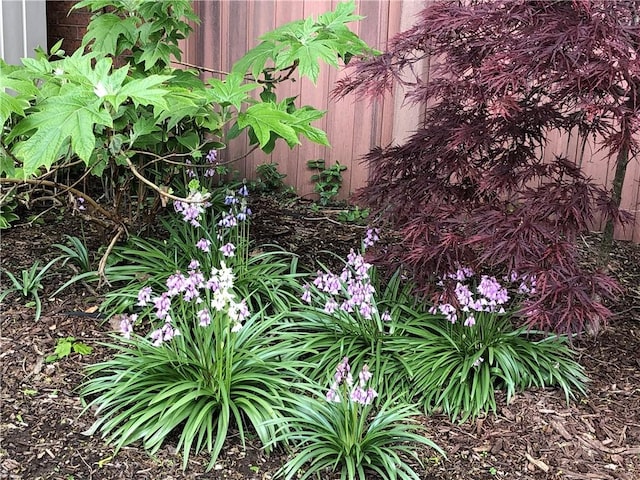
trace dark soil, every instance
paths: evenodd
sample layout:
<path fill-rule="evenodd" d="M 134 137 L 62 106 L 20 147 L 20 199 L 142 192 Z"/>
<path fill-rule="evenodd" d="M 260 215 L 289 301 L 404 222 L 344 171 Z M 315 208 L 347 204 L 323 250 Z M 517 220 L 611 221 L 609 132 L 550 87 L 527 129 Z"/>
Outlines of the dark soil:
<path fill-rule="evenodd" d="M 214 469 L 206 473 L 207 456 L 194 456 L 183 473 L 174 445 L 167 444 L 153 457 L 134 445 L 116 453 L 97 436 L 83 434 L 92 424 L 92 413 L 82 414 L 83 407 L 76 390 L 83 379 L 83 367 L 104 358 L 109 354 L 98 342 L 108 339 L 109 325 L 89 316 L 67 315 L 72 311 L 91 312 L 101 301 L 79 284 L 54 298 L 50 296 L 72 273 L 60 268 L 47 281 L 43 295 L 43 313 L 39 321 L 34 321 L 34 309 L 23 305 L 22 299 L 13 294 L 3 302 L 0 338 L 1 379 L 0 456 L 0 479 L 58 479 L 62 480 L 123 479 L 269 479 L 286 458 L 282 451 L 268 456 L 250 439 L 244 450 L 232 435 Z M 626 290 L 613 307 L 616 317 L 597 338 L 579 339 L 575 346 L 591 380 L 588 396 L 568 405 L 558 390 L 534 390 L 519 394 L 508 406 L 502 398 L 498 413 L 463 425 L 453 424 L 440 414 L 423 418 L 431 438 L 448 453 L 446 461 L 429 451 L 420 452 L 426 468 L 420 469 L 422 479 L 446 480 L 517 479 L 640 479 L 640 247 L 618 242 L 611 258 L 611 269 Z M 316 261 L 333 262 L 328 250 L 342 255 L 358 245 L 365 229 L 359 226 L 339 224 L 333 211 L 313 212 L 297 202 L 286 206 L 265 198 L 255 208 L 252 230 L 258 243 L 275 243 L 299 255 L 303 264 L 311 265 Z M 1 234 L 2 267 L 16 273 L 40 259 L 41 263 L 57 255 L 51 244 L 64 242 L 64 234 L 85 236 L 91 248 L 108 243 L 110 232 L 101 231 L 78 217 L 56 217 L 48 212 L 42 224 L 17 226 Z M 44 359 L 53 352 L 58 338 L 72 336 L 95 348 L 89 356 L 74 354 L 50 364 Z M 585 262 L 594 257 L 597 235 L 584 238 Z"/>

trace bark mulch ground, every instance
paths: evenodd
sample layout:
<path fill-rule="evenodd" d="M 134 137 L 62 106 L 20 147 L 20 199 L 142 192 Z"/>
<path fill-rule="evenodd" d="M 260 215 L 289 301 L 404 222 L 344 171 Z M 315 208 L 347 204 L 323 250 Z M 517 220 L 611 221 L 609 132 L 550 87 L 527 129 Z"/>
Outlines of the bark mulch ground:
<path fill-rule="evenodd" d="M 230 437 L 214 470 L 206 472 L 207 456 L 194 456 L 183 473 L 174 445 L 168 444 L 152 457 L 138 446 L 128 447 L 116 453 L 97 436 L 83 434 L 93 422 L 91 413 L 82 414 L 83 408 L 76 389 L 83 379 L 83 367 L 107 357 L 108 353 L 98 343 L 108 338 L 109 326 L 89 316 L 68 315 L 64 312 L 91 310 L 100 300 L 79 285 L 53 298 L 47 297 L 70 276 L 70 271 L 60 270 L 46 283 L 42 318 L 35 322 L 32 307 L 25 307 L 15 295 L 7 297 L 1 309 L 0 354 L 0 478 L 16 480 L 171 479 L 270 479 L 286 457 L 282 451 L 268 456 L 250 438 L 244 450 L 235 436 Z M 640 247 L 619 242 L 611 256 L 611 269 L 626 290 L 613 307 L 616 317 L 597 338 L 579 339 L 575 346 L 591 380 L 588 396 L 567 404 L 560 392 L 552 390 L 533 390 L 518 394 L 508 406 L 502 398 L 498 413 L 463 425 L 451 423 L 442 414 L 423 418 L 432 439 L 448 453 L 445 460 L 428 451 L 420 452 L 425 465 L 420 478 L 437 480 L 532 479 L 640 480 Z M 252 227 L 258 241 L 278 244 L 300 256 L 307 265 L 319 259 L 331 262 L 327 250 L 341 254 L 358 245 L 364 231 L 360 226 L 339 224 L 332 211 L 312 212 L 296 203 L 283 207 L 279 202 L 265 200 L 261 208 L 257 205 Z M 93 249 L 107 242 L 109 232 L 102 232 L 77 217 L 61 218 L 46 214 L 42 225 L 18 226 L 1 233 L 1 267 L 15 272 L 57 255 L 51 244 L 64 242 L 64 234 L 79 235 L 82 231 Z M 44 359 L 54 351 L 57 339 L 72 336 L 95 349 L 89 356 L 73 355 L 48 364 Z M 595 255 L 597 235 L 584 238 L 585 262 Z"/>

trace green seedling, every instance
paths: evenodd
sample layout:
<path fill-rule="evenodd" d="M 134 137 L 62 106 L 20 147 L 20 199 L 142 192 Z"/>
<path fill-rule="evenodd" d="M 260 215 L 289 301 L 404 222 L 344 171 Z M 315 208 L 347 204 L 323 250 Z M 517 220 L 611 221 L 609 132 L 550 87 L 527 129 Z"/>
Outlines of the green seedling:
<path fill-rule="evenodd" d="M 362 209 L 356 205 L 355 207 L 342 211 L 338 215 L 338 220 L 348 223 L 364 223 L 368 217 L 370 212 L 369 209 Z"/>
<path fill-rule="evenodd" d="M 92 353 L 92 347 L 89 346 L 79 341 L 77 341 L 75 337 L 67 337 L 58 339 L 55 349 L 53 354 L 46 357 L 45 360 L 48 363 L 54 362 L 68 356 L 72 353 L 76 353 L 82 355 L 87 355 Z"/>
<path fill-rule="evenodd" d="M 28 269 L 22 270 L 20 279 L 7 270 L 4 270 L 4 272 L 11 282 L 10 286 L 0 292 L 0 302 L 2 302 L 7 295 L 13 292 L 20 294 L 23 298 L 32 300 L 36 310 L 35 321 L 40 318 L 42 307 L 39 292 L 43 287 L 42 280 L 52 266 L 63 257 L 59 257 L 52 260 L 39 270 L 39 262 L 37 261 Z"/>
<path fill-rule="evenodd" d="M 76 265 L 80 270 L 81 274 L 92 271 L 90 255 L 88 249 L 81 239 L 74 236 L 66 235 L 67 241 L 67 245 L 55 244 L 52 246 L 62 251 L 64 255 L 60 257 L 63 261 L 63 265 L 65 265 L 70 261 Z"/>

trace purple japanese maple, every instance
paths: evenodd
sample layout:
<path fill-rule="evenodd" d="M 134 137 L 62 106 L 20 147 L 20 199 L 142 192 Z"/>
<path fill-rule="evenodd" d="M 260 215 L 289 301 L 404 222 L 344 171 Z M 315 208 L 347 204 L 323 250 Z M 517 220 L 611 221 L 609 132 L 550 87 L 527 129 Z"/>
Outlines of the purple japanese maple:
<path fill-rule="evenodd" d="M 412 274 L 422 292 L 431 294 L 438 277 L 462 266 L 493 273 L 517 272 L 537 278 L 536 292 L 522 309 L 523 321 L 538 328 L 560 331 L 581 331 L 586 325 L 597 326 L 611 315 L 601 301 L 615 294 L 617 284 L 605 274 L 590 271 L 579 265 L 576 248 L 577 235 L 589 229 L 596 213 L 609 220 L 607 236 L 611 236 L 613 222 L 625 222 L 625 214 L 618 209 L 626 164 L 638 154 L 640 122 L 640 2 L 629 0 L 602 0 L 546 1 L 506 0 L 502 1 L 447 1 L 431 4 L 421 12 L 414 27 L 396 36 L 381 56 L 355 63 L 350 75 L 340 82 L 334 94 L 378 96 L 389 90 L 396 81 L 404 86 L 407 101 L 425 106 L 424 118 L 405 144 L 373 149 L 365 158 L 372 170 L 369 183 L 358 197 L 402 235 L 399 243 L 378 251 L 377 263 L 392 265 L 403 264 Z M 555 130 L 595 138 L 616 162 L 617 171 L 611 192 L 584 176 L 574 163 L 563 157 L 544 162 L 541 153 L 548 132 Z M 418 62 L 429 59 L 429 76 Z"/>

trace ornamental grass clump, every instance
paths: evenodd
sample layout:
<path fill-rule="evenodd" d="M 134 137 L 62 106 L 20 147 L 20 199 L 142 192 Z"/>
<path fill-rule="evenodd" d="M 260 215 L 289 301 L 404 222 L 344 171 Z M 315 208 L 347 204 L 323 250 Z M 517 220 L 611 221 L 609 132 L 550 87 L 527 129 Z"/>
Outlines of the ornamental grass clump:
<path fill-rule="evenodd" d="M 445 276 L 440 283 L 441 289 L 453 282 L 439 297 L 439 302 L 425 315 L 407 316 L 399 327 L 402 333 L 390 340 L 391 348 L 402 348 L 410 353 L 405 362 L 407 378 L 413 395 L 428 412 L 441 409 L 453 419 L 465 420 L 496 409 L 495 390 L 505 390 L 508 401 L 519 391 L 532 387 L 560 387 L 568 401 L 579 393 L 584 394 L 587 379 L 583 369 L 574 359 L 566 337 L 528 330 L 513 325 L 513 312 L 518 309 L 516 302 L 535 292 L 536 278 L 514 274 L 503 279 L 504 284 L 492 276 L 482 275 L 479 280 L 470 268 L 461 268 L 456 272 Z"/>
<path fill-rule="evenodd" d="M 378 393 L 370 384 L 374 377 L 365 364 L 356 377 L 352 375 L 349 360 L 346 356 L 336 368 L 329 390 L 323 395 L 317 391 L 312 397 L 301 395 L 294 397 L 286 419 L 291 431 L 285 435 L 286 439 L 295 443 L 293 456 L 276 474 L 287 479 L 298 478 L 302 480 L 315 475 L 319 478 L 331 472 L 340 472 L 340 478 L 350 480 L 365 480 L 375 474 L 382 479 L 417 479 L 421 478 L 407 462 L 409 457 L 419 463 L 415 450 L 416 444 L 422 444 L 443 453 L 433 442 L 424 436 L 422 426 L 411 418 L 418 413 L 413 406 L 397 404 L 390 398 L 378 407 L 374 401 L 379 398 Z M 298 477 L 300 470 L 305 471 Z"/>

